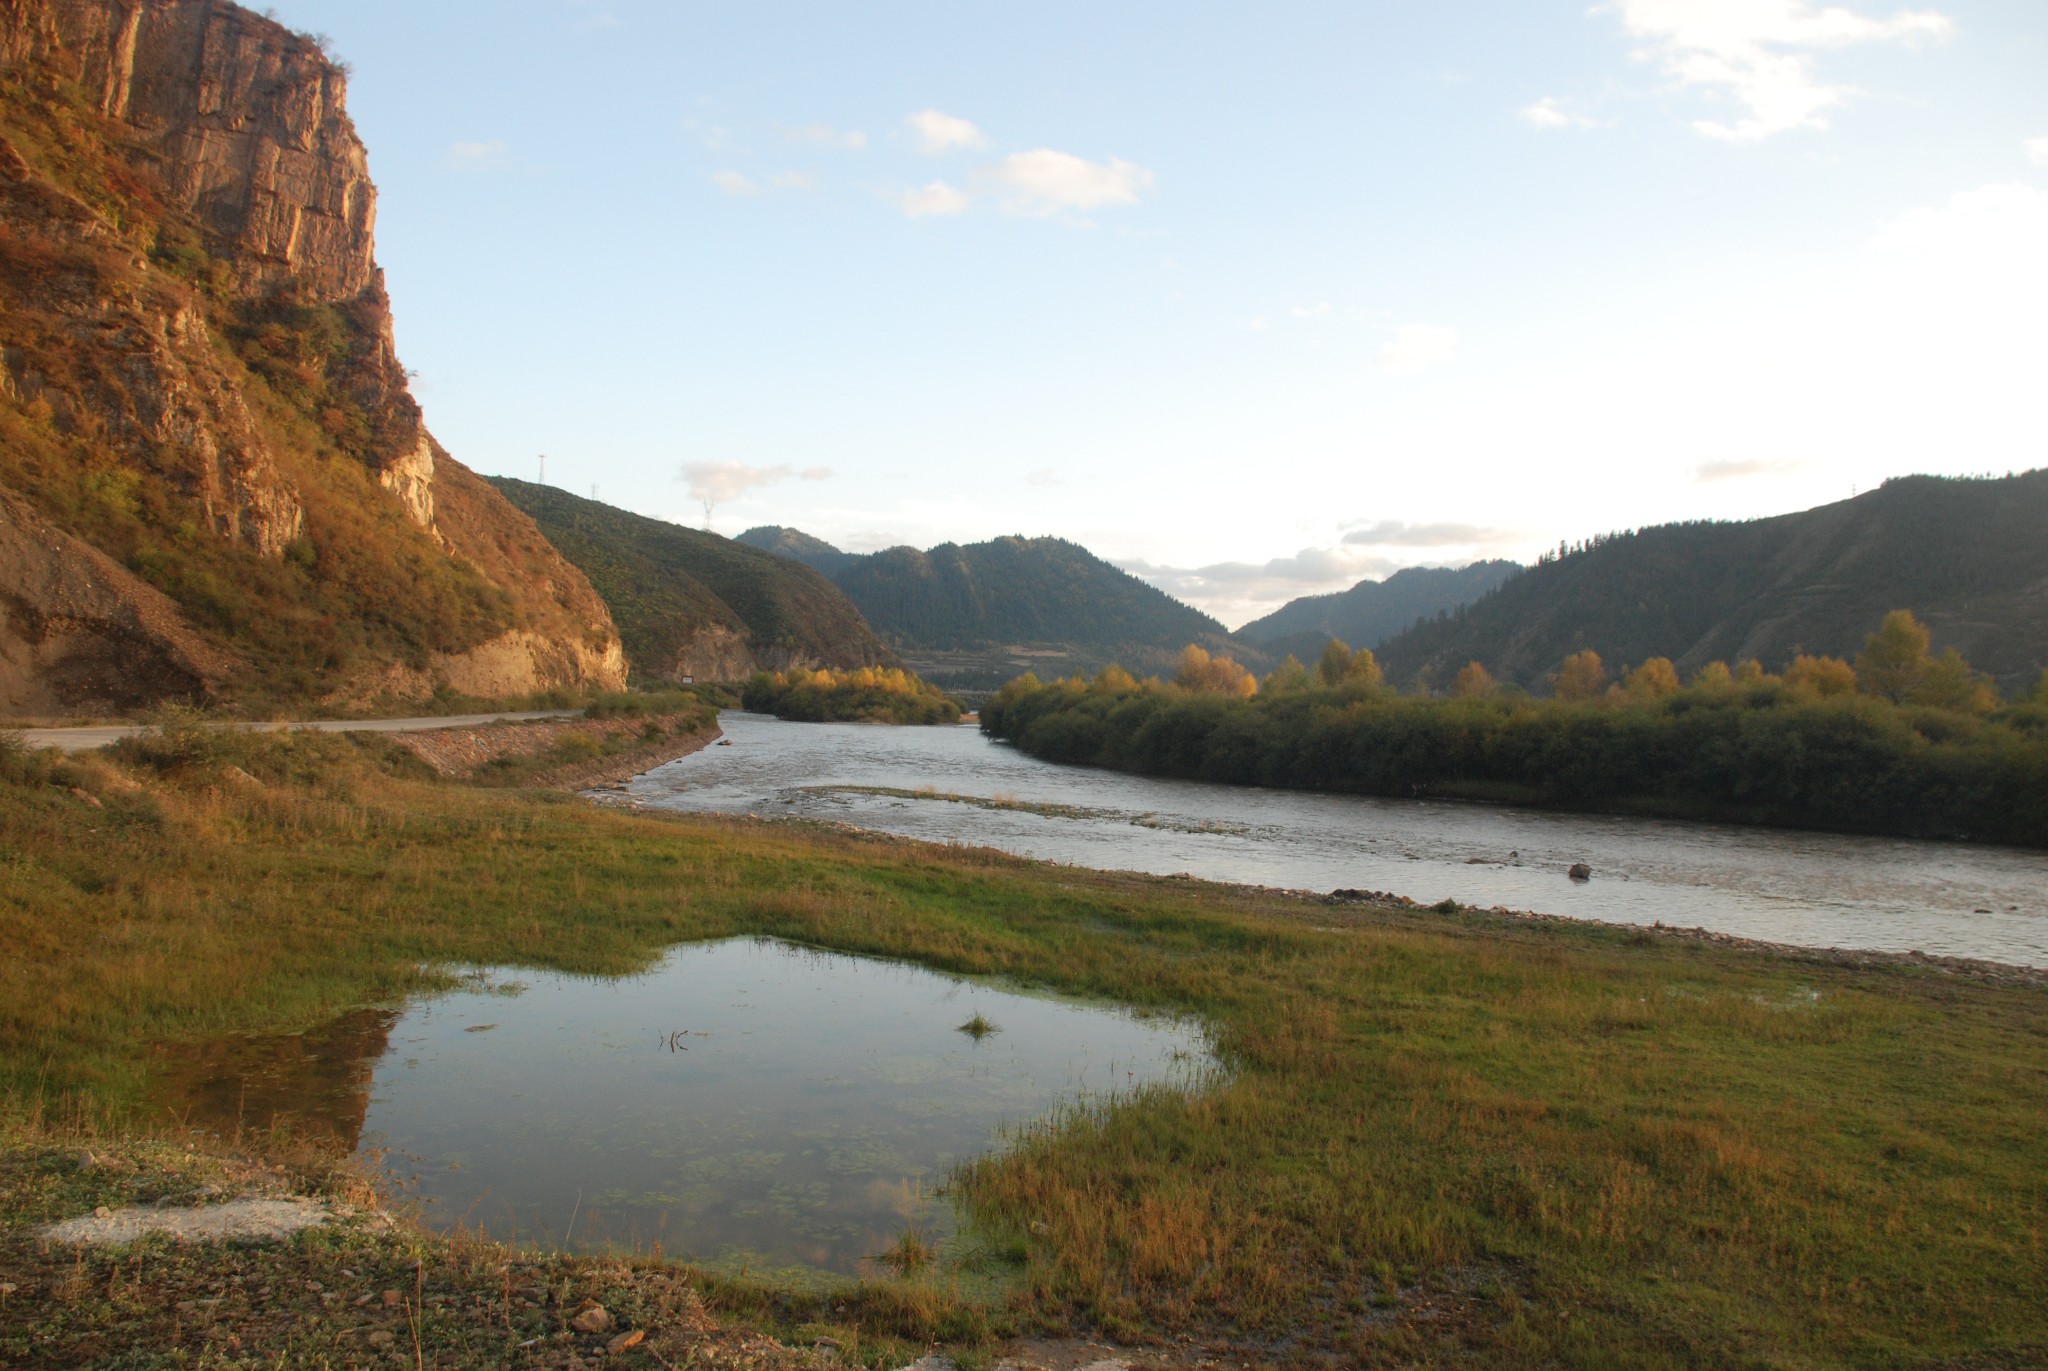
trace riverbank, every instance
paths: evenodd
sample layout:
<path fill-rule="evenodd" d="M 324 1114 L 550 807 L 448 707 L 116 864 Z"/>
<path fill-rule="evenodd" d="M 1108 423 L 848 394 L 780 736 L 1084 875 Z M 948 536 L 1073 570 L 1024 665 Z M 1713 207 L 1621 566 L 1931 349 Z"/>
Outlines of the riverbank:
<path fill-rule="evenodd" d="M 972 1296 L 944 1270 L 847 1285 L 823 1301 L 683 1274 L 716 1320 L 804 1346 L 829 1335 L 873 1366 L 935 1339 L 974 1353 L 1034 1329 L 1172 1346 L 1186 1336 L 1260 1364 L 1987 1364 L 2048 1349 L 2038 1139 L 2048 1128 L 2048 992 L 1897 960 L 1854 965 L 1624 928 L 1405 907 L 1098 872 L 808 826 L 652 816 L 530 792 L 441 783 L 387 739 L 267 734 L 59 763 L 12 757 L 0 788 L 0 842 L 10 875 L 0 934 L 25 953 L 0 967 L 0 1071 L 18 1117 L 91 1118 L 98 1131 L 192 1152 L 150 1109 L 150 1044 L 293 1030 L 452 983 L 445 966 L 512 964 L 608 975 L 641 970 L 677 941 L 756 933 L 1200 1017 L 1233 1073 L 1205 1095 L 1151 1094 L 1036 1125 L 955 1179 L 999 1266 L 998 1295 Z M 107 1201 L 73 1189 L 59 1206 L 31 1201 L 54 1155 L 34 1140 L 0 1197 L 0 1271 L 38 1262 L 31 1227 Z M 59 1325 L 123 1318 L 120 1291 L 145 1267 L 129 1256 L 90 1257 Z M 503 1336 L 502 1314 L 475 1290 L 437 1308 L 430 1354 L 457 1365 L 463 1337 Z M 1 1276 L 0 1336 L 20 1340 L 56 1319 L 52 1289 Z M 259 1306 L 303 1297 L 268 1282 L 239 1355 L 273 1360 L 296 1347 Z M 410 1234 L 431 1278 L 454 1240 Z M 48 1364 L 89 1364 L 86 1353 L 35 1343 Z M 308 1233 L 279 1250 L 317 1254 L 326 1238 Z"/>

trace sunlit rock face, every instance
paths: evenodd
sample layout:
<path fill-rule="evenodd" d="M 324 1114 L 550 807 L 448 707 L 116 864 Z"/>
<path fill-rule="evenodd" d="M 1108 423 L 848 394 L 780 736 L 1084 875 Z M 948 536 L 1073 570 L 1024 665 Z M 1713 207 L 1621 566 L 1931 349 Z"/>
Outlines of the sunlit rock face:
<path fill-rule="evenodd" d="M 196 537 L 354 585 L 334 568 L 350 554 L 386 569 L 374 603 L 339 606 L 339 617 L 361 613 L 367 639 L 318 688 L 344 698 L 400 683 L 412 694 L 468 682 L 520 682 L 519 689 L 624 685 L 619 638 L 601 599 L 523 516 L 434 443 L 395 351 L 389 301 L 373 247 L 377 194 L 346 106 L 346 72 L 313 41 L 270 19 L 221 0 L 10 0 L 0 8 L 0 77 L 10 85 L 0 156 L 0 258 L 16 259 L 0 286 L 0 403 L 19 413 L 26 443 L 0 476 L 37 513 L 154 582 L 190 615 L 189 586 L 237 580 L 233 557 L 192 551 Z M 244 613 L 207 606 L 190 632 L 225 637 L 214 663 L 233 662 Z M 435 582 L 410 595 L 388 570 L 401 565 Z M 293 593 L 282 571 L 265 581 L 270 604 Z M 233 669 L 200 683 L 202 696 L 232 689 Z M 147 549 L 151 543 L 179 548 L 175 574 Z M 418 624 L 390 630 L 392 600 Z M 94 470 L 88 483 L 62 464 L 83 462 Z M 338 617 L 327 603 L 308 622 Z M 113 513 L 91 504 L 108 491 Z"/>

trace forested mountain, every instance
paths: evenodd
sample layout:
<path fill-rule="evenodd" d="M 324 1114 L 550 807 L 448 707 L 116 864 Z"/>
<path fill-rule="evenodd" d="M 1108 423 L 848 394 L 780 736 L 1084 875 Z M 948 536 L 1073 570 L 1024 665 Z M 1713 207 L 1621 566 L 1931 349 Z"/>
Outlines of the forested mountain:
<path fill-rule="evenodd" d="M 345 105 L 345 73 L 311 40 L 264 16 L 215 0 L 11 0 L 0 8 L 0 710 L 15 713 L 127 710 L 174 698 L 252 709 L 422 698 L 442 690 L 493 696 L 624 681 L 619 640 L 599 597 L 523 517 L 431 438 L 398 359 L 372 232 L 376 193 Z"/>
<path fill-rule="evenodd" d="M 1027 670 L 1046 676 L 1099 668 L 1114 661 L 1140 673 L 1171 671 L 1179 651 L 1191 642 L 1263 666 L 1267 655 L 1257 646 L 1232 638 L 1221 624 L 1071 542 L 1055 538 L 1006 537 L 966 546 L 949 543 L 924 551 L 905 546 L 866 555 L 848 554 L 798 530 L 767 526 L 742 533 L 741 539 L 812 566 L 839 565 L 835 579 L 879 634 L 920 674 L 956 689 L 991 688 Z"/>
<path fill-rule="evenodd" d="M 1380 643 L 1422 620 L 1474 601 L 1522 569 L 1516 562 L 1494 559 L 1458 568 L 1406 568 L 1380 581 L 1362 581 L 1346 591 L 1298 598 L 1237 630 L 1237 636 L 1281 655 L 1291 653 L 1311 662 L 1331 637 L 1355 647 L 1377 648 Z"/>
<path fill-rule="evenodd" d="M 1503 680 L 1535 688 L 1572 652 L 1593 648 L 1612 666 L 1669 656 L 1687 674 L 1709 661 L 1756 658 L 1775 671 L 1798 653 L 1852 657 L 1889 610 L 1910 609 L 1932 629 L 1936 650 L 1954 647 L 2008 690 L 2033 683 L 2048 662 L 2048 469 L 1993 480 L 1906 476 L 1849 500 L 1769 519 L 1664 525 L 1600 538 L 1545 560 L 1447 619 L 1420 625 L 1384 644 L 1379 653 L 1391 679 L 1405 685 L 1425 671 L 1442 684 L 1469 661 L 1479 660 Z"/>
<path fill-rule="evenodd" d="M 734 541 L 804 563 L 829 578 L 835 578 L 851 563 L 859 559 L 857 555 L 845 552 L 822 540 L 795 528 L 770 525 L 754 527 L 739 534 Z"/>
<path fill-rule="evenodd" d="M 633 675 L 647 679 L 740 680 L 758 668 L 895 666 L 896 660 L 847 596 L 822 575 L 797 562 L 714 534 L 639 515 L 546 486 L 496 476 L 491 483 L 528 516 L 602 594 L 620 631 Z"/>

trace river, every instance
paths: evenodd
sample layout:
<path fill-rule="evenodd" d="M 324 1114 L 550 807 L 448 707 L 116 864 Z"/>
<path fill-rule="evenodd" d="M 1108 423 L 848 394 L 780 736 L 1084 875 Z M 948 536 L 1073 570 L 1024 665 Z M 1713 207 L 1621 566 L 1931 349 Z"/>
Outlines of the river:
<path fill-rule="evenodd" d="M 1162 780 L 1042 762 L 983 736 L 971 725 L 932 728 L 786 723 L 761 715 L 728 710 L 720 716 L 727 741 L 635 778 L 625 795 L 645 806 L 675 810 L 835 820 L 924 840 L 985 846 L 1059 863 L 1291 888 L 1387 890 L 1430 904 L 1446 899 L 1617 923 L 1695 927 L 1781 943 L 1966 957 L 2048 967 L 2048 854 L 2007 848 L 1540 811 L 1443 801 L 1403 801 Z M 1573 881 L 1565 872 L 1580 861 L 1594 869 L 1591 880 Z"/>

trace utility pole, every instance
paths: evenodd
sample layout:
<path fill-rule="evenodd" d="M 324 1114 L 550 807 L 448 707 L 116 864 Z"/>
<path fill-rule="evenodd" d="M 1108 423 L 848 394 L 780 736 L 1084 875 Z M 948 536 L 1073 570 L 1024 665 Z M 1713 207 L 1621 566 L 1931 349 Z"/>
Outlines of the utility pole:
<path fill-rule="evenodd" d="M 541 453 L 538 459 L 538 484 L 542 485 L 546 485 L 546 476 L 545 474 L 547 457 L 545 453 Z"/>

